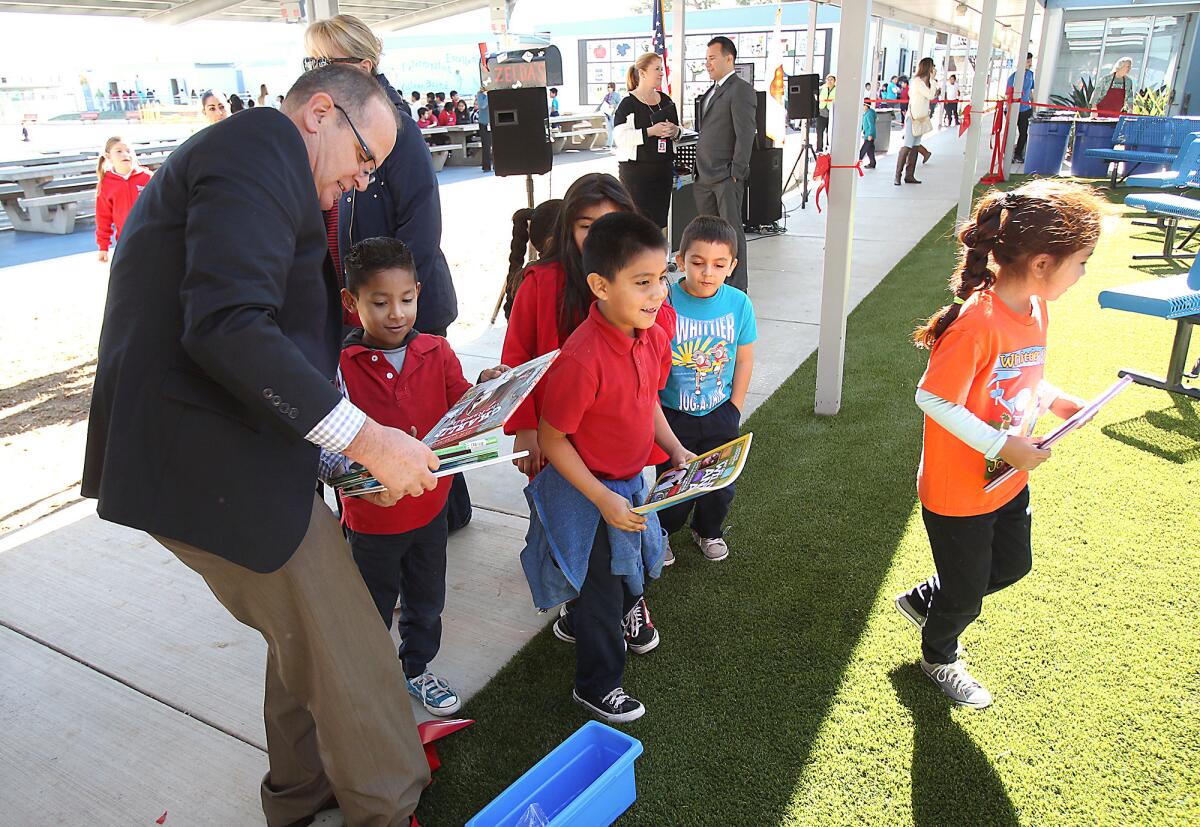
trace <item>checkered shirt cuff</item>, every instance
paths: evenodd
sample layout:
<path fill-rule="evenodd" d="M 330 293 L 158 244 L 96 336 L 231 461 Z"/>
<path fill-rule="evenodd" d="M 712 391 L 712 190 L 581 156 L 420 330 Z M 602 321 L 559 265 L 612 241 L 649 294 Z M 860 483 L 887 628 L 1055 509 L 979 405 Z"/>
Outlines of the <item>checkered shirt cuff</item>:
<path fill-rule="evenodd" d="M 332 452 L 343 453 L 358 434 L 366 420 L 366 414 L 344 397 L 306 436 L 306 440 Z"/>

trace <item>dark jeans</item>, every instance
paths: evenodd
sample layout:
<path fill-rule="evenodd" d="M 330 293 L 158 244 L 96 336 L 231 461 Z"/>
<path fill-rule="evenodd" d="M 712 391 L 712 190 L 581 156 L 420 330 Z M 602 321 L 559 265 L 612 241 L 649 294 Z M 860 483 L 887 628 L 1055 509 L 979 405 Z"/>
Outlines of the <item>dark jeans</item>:
<path fill-rule="evenodd" d="M 576 666 L 575 687 L 580 696 L 597 702 L 616 687 L 621 686 L 626 657 L 623 622 L 626 615 L 640 599 L 630 594 L 621 576 L 614 575 L 611 570 L 611 551 L 606 524 L 601 518 L 589 557 L 588 570 L 578 599 L 569 604 L 571 624 L 576 640 Z"/>
<path fill-rule="evenodd" d="M 1025 151 L 1028 133 L 1029 124 L 1033 111 L 1031 107 L 1031 109 L 1020 112 L 1017 119 L 1018 133 L 1018 138 L 1014 150 L 1014 161 L 1024 161 Z"/>
<path fill-rule="evenodd" d="M 738 437 L 741 414 L 731 400 L 727 401 L 702 417 L 667 408 L 663 409 L 667 421 L 685 448 L 697 454 L 701 454 L 718 447 Z M 671 534 L 683 527 L 691 514 L 691 527 L 704 539 L 714 539 L 723 537 L 724 524 L 734 497 L 736 485 L 730 485 L 725 488 L 659 511 L 660 524 L 667 533 Z M 670 462 L 657 466 L 657 474 L 660 475 L 671 467 Z"/>
<path fill-rule="evenodd" d="M 956 102 L 944 104 L 943 115 L 944 120 L 947 125 L 953 120 L 954 125 L 959 125 L 960 122 L 959 117 L 958 103 Z"/>
<path fill-rule="evenodd" d="M 860 161 L 866 156 L 869 160 L 869 164 L 872 166 L 876 165 L 875 152 L 875 140 L 872 138 L 865 138 L 860 149 L 858 157 Z"/>
<path fill-rule="evenodd" d="M 485 124 L 479 124 L 479 135 L 482 147 L 482 170 L 485 172 L 491 171 L 493 162 L 492 151 L 492 137 L 490 131 L 490 126 Z"/>
<path fill-rule="evenodd" d="M 900 123 L 902 126 L 905 122 L 909 106 L 909 103 L 902 103 L 899 105 L 900 115 Z"/>
<path fill-rule="evenodd" d="M 922 512 L 938 574 L 909 592 L 909 599 L 917 609 L 926 608 L 926 620 L 922 634 L 922 654 L 928 663 L 948 663 L 956 661 L 958 636 L 980 615 L 983 597 L 1016 583 L 1030 571 L 1032 563 L 1029 491 L 1028 486 L 1008 503 L 991 513 L 969 517 L 948 517 L 935 514 L 923 508 Z"/>
<path fill-rule="evenodd" d="M 816 121 L 816 151 L 819 153 L 823 151 L 825 135 L 829 127 L 830 119 L 828 115 L 824 115 L 818 114 Z"/>
<path fill-rule="evenodd" d="M 447 530 L 446 511 L 445 507 L 436 518 L 424 527 L 401 534 L 385 535 L 360 534 L 351 530 L 346 531 L 354 559 L 385 625 L 390 630 L 397 599 L 402 600 L 398 626 L 401 638 L 399 653 L 407 678 L 420 676 L 439 651 L 442 628 L 441 616 L 445 603 Z"/>

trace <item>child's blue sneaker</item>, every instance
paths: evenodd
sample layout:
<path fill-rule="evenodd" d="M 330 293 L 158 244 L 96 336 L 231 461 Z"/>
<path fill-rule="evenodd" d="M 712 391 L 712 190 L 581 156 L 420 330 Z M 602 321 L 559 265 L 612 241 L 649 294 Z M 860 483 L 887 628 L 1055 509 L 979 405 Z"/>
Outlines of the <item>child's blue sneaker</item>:
<path fill-rule="evenodd" d="M 452 715 L 460 709 L 462 702 L 446 681 L 427 670 L 421 675 L 407 680 L 408 692 L 421 703 L 430 714 L 440 717 Z"/>

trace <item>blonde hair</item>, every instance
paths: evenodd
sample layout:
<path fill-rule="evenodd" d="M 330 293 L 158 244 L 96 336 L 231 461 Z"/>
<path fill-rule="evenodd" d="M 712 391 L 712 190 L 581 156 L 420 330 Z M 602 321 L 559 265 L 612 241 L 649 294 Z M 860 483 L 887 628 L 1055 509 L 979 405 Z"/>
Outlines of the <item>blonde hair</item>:
<path fill-rule="evenodd" d="M 653 52 L 648 52 L 641 55 L 628 69 L 626 82 L 628 91 L 633 91 L 639 84 L 639 72 L 648 70 L 651 65 L 654 61 L 661 61 L 661 56 Z"/>
<path fill-rule="evenodd" d="M 99 196 L 101 183 L 107 170 L 106 168 L 107 156 L 114 146 L 125 141 L 121 136 L 111 136 L 105 143 L 103 152 L 99 155 L 96 173 L 97 180 L 96 192 Z M 137 165 L 135 155 L 134 162 L 134 167 L 136 170 Z"/>
<path fill-rule="evenodd" d="M 305 48 L 309 55 L 315 57 L 326 57 L 343 56 L 369 60 L 372 65 L 372 71 L 377 73 L 383 49 L 383 43 L 361 19 L 350 15 L 340 14 L 331 18 L 313 23 L 305 30 L 304 37 Z"/>

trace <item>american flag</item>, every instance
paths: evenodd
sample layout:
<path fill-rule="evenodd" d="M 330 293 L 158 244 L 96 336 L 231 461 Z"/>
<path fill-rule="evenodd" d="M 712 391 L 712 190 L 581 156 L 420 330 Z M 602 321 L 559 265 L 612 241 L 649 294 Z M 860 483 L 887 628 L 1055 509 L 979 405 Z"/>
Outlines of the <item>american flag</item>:
<path fill-rule="evenodd" d="M 665 72 L 667 94 L 671 96 L 670 71 L 667 53 L 664 25 L 663 0 L 654 0 L 653 4 L 652 41 L 652 49 L 662 60 Z"/>

